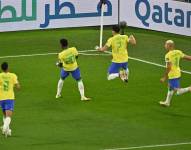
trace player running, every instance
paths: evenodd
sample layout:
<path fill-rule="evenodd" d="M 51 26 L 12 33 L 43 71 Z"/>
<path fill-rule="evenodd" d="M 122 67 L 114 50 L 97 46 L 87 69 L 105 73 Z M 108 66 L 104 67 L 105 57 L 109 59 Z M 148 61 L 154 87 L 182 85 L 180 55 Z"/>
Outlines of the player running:
<path fill-rule="evenodd" d="M 20 89 L 20 85 L 17 79 L 17 77 L 14 73 L 10 73 L 8 69 L 8 64 L 9 63 L 5 62 L 1 64 L 2 73 L 0 73 L 0 105 L 2 109 L 3 113 L 3 126 L 1 127 L 2 131 L 2 135 L 3 134 L 6 136 L 4 137 L 11 136 L 11 131 L 10 127 L 11 119 L 13 113 L 14 107 L 14 101 L 15 97 L 14 92 L 14 87 L 17 87 L 15 88 Z"/>
<path fill-rule="evenodd" d="M 129 71 L 128 66 L 128 49 L 127 51 L 128 43 L 129 43 L 133 45 L 136 45 L 136 40 L 133 35 L 130 35 L 129 37 L 126 35 L 121 35 L 119 34 L 120 30 L 120 27 L 118 26 L 113 26 L 112 31 L 112 33 L 113 37 L 109 38 L 107 42 L 104 47 L 100 48 L 97 48 L 97 50 L 102 52 L 108 50 L 108 48 L 112 47 L 112 55 L 113 57 L 111 66 L 109 67 L 108 74 L 108 80 L 112 80 L 118 77 L 120 77 L 124 82 L 128 82 Z"/>
<path fill-rule="evenodd" d="M 61 94 L 64 82 L 64 80 L 70 75 L 68 74 L 72 74 L 72 76 L 78 83 L 78 88 L 81 96 L 81 100 L 84 101 L 90 100 L 90 98 L 87 98 L 84 93 L 84 86 L 83 82 L 81 78 L 80 70 L 77 63 L 78 53 L 77 49 L 74 47 L 69 48 L 68 45 L 68 41 L 65 39 L 61 39 L 60 42 L 61 46 L 63 50 L 58 56 L 59 62 L 58 61 L 57 66 L 61 67 L 61 77 L 58 83 L 56 98 L 58 98 L 62 97 Z"/>
<path fill-rule="evenodd" d="M 188 92 L 191 92 L 191 87 L 184 88 L 180 88 L 180 84 L 181 72 L 179 64 L 181 59 L 190 60 L 191 62 L 191 56 L 185 55 L 182 51 L 178 50 L 175 49 L 175 45 L 173 41 L 171 40 L 167 40 L 165 44 L 165 49 L 168 51 L 165 57 L 166 65 L 166 71 L 164 75 L 161 79 L 160 81 L 163 83 L 164 82 L 168 79 L 169 84 L 169 88 L 166 99 L 165 101 L 160 101 L 160 104 L 163 106 L 170 106 L 171 100 L 174 93 L 176 92 L 177 95 L 181 95 Z"/>

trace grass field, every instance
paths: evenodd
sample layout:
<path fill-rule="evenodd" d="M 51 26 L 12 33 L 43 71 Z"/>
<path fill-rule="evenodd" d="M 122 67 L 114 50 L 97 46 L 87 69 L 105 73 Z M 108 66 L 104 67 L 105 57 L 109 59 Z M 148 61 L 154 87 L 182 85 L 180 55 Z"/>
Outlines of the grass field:
<path fill-rule="evenodd" d="M 92 101 L 87 103 L 81 102 L 75 81 L 70 77 L 64 82 L 63 98 L 59 100 L 55 100 L 57 82 L 59 78 L 59 69 L 54 66 L 57 59 L 57 55 L 46 55 L 44 56 L 23 57 L 15 58 L 0 58 L 0 62 L 7 61 L 10 63 L 11 71 L 16 73 L 19 77 L 22 87 L 21 91 L 15 93 L 17 97 L 14 115 L 11 128 L 13 132 L 13 136 L 7 139 L 0 135 L 0 149 L 5 150 L 12 150 L 14 149 L 23 150 L 102 150 L 112 148 L 126 148 L 136 146 L 167 144 L 174 144 L 178 143 L 191 142 L 191 94 L 187 94 L 179 97 L 174 97 L 172 105 L 169 109 L 158 106 L 158 101 L 163 100 L 166 96 L 167 88 L 167 84 L 161 84 L 159 80 L 165 69 L 155 66 L 132 60 L 129 61 L 130 73 L 130 79 L 128 84 L 124 84 L 118 79 L 111 81 L 106 81 L 107 69 L 110 64 L 111 56 L 88 56 L 80 55 L 78 62 L 79 64 L 86 89 L 86 95 L 92 98 Z M 39 31 L 0 33 L 0 57 L 27 54 L 52 53 L 60 52 L 59 39 L 64 37 L 69 39 L 71 46 L 75 46 L 80 50 L 91 50 L 98 44 L 99 38 L 99 32 L 97 28 L 75 28 L 71 29 L 66 29 Z M 190 37 L 181 36 L 170 34 L 132 28 L 128 28 L 126 33 L 129 34 L 133 33 L 137 39 L 137 46 L 133 47 L 129 46 L 129 55 L 133 57 L 161 64 L 164 64 L 164 59 L 165 51 L 163 47 L 165 40 L 172 39 L 177 43 L 177 48 L 184 50 L 185 53 L 191 54 Z M 166 147 L 142 148 L 140 150 L 191 150 L 191 144 Z M 190 85 L 191 75 L 187 74 L 183 74 L 182 85 L 184 87 Z M 191 62 L 182 62 L 182 68 L 191 72 L 190 66 Z M 104 32 L 104 42 L 112 34 L 109 27 Z M 90 53 L 95 55 L 95 52 Z"/>

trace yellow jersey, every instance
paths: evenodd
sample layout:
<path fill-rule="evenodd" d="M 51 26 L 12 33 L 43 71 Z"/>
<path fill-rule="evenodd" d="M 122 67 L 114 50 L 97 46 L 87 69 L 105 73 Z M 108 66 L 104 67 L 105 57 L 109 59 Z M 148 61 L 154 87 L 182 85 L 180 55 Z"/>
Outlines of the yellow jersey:
<path fill-rule="evenodd" d="M 78 68 L 78 65 L 76 60 L 76 56 L 78 56 L 78 52 L 76 48 L 74 47 L 70 48 L 64 50 L 60 53 L 59 53 L 58 57 L 61 62 L 63 63 L 63 67 L 65 71 L 73 71 Z"/>
<path fill-rule="evenodd" d="M 110 38 L 109 39 L 106 44 L 107 47 L 112 47 L 112 55 L 113 57 L 112 62 L 117 63 L 121 63 L 128 62 L 128 52 L 127 48 L 129 40 L 128 36 L 126 35 L 122 35 L 118 34 Z"/>
<path fill-rule="evenodd" d="M 181 57 L 182 59 L 185 55 L 182 51 L 178 50 L 173 50 L 171 51 L 170 51 L 165 55 L 165 59 L 166 63 L 170 63 L 172 64 L 171 69 L 168 75 L 168 78 L 171 79 L 180 78 L 181 76 L 181 71 L 179 63 L 180 64 Z"/>
<path fill-rule="evenodd" d="M 14 85 L 18 83 L 17 76 L 13 73 L 6 73 L 2 72 L 4 73 L 0 73 L 0 101 L 5 100 L 13 100 L 15 99 L 14 90 Z"/>

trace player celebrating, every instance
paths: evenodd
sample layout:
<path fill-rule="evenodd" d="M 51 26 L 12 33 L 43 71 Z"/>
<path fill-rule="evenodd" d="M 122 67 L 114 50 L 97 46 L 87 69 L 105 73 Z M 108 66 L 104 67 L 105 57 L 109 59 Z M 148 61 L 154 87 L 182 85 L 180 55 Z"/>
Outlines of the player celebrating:
<path fill-rule="evenodd" d="M 181 59 L 190 60 L 191 62 L 191 56 L 185 55 L 182 51 L 178 50 L 175 50 L 175 45 L 173 41 L 171 40 L 167 40 L 165 44 L 165 49 L 168 51 L 165 57 L 166 65 L 167 66 L 166 71 L 164 75 L 161 79 L 162 84 L 164 82 L 168 79 L 169 81 L 169 88 L 166 100 L 163 102 L 164 101 L 160 101 L 160 104 L 163 106 L 170 106 L 171 100 L 174 93 L 176 92 L 177 95 L 181 95 L 188 92 L 191 92 L 191 87 L 184 88 L 180 88 L 180 82 L 181 72 L 179 64 Z"/>
<path fill-rule="evenodd" d="M 112 54 L 113 58 L 111 66 L 109 67 L 108 74 L 108 80 L 112 80 L 118 77 L 120 77 L 124 82 L 128 82 L 129 71 L 128 66 L 128 49 L 127 51 L 128 43 L 129 43 L 133 45 L 136 45 L 136 41 L 133 35 L 130 35 L 129 37 L 126 35 L 121 35 L 119 34 L 120 30 L 120 27 L 118 26 L 113 26 L 112 31 L 113 37 L 109 38 L 109 39 L 103 48 L 98 48 L 99 51 L 105 51 L 110 47 L 112 47 Z"/>
<path fill-rule="evenodd" d="M 73 78 L 78 82 L 78 88 L 81 96 L 81 100 L 84 101 L 90 100 L 90 98 L 87 98 L 84 93 L 84 85 L 82 79 L 81 80 L 80 69 L 79 70 L 78 66 L 76 59 L 78 58 L 78 52 L 76 48 L 74 47 L 68 48 L 68 41 L 65 39 L 61 39 L 60 42 L 61 46 L 63 50 L 58 56 L 59 61 L 60 62 L 56 65 L 62 68 L 61 71 L 61 77 L 58 83 L 56 98 L 58 98 L 62 97 L 61 94 L 62 89 L 63 87 L 64 81 L 69 75 L 71 73 Z"/>
<path fill-rule="evenodd" d="M 10 73 L 8 70 L 8 63 L 4 62 L 3 64 L 2 62 L 1 68 L 3 72 L 1 73 L 0 74 L 0 105 L 2 109 L 3 113 L 3 126 L 1 127 L 2 131 L 2 135 L 3 133 L 7 138 L 7 136 L 11 136 L 11 131 L 10 127 L 11 119 L 13 113 L 14 105 L 14 98 L 15 100 L 14 91 L 14 87 L 17 87 L 15 88 L 20 89 L 20 87 L 19 83 L 17 79 L 17 77 L 14 73 Z"/>

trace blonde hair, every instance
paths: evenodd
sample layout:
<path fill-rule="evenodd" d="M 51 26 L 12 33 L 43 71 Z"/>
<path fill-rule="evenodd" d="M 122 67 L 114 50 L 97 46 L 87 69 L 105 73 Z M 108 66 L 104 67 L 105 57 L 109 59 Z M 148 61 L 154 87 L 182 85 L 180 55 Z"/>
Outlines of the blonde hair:
<path fill-rule="evenodd" d="M 175 44 L 173 40 L 167 40 L 166 43 L 169 47 L 170 48 L 174 48 L 175 46 Z"/>
<path fill-rule="evenodd" d="M 174 41 L 172 40 L 167 40 L 166 43 L 169 44 L 174 44 Z"/>

